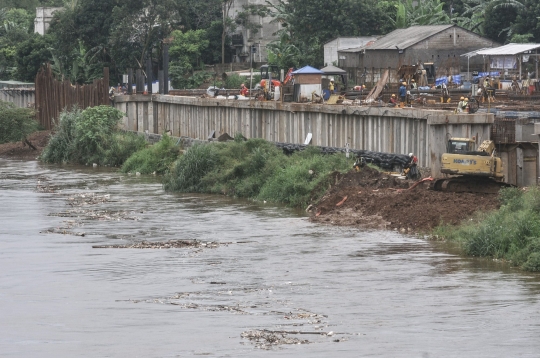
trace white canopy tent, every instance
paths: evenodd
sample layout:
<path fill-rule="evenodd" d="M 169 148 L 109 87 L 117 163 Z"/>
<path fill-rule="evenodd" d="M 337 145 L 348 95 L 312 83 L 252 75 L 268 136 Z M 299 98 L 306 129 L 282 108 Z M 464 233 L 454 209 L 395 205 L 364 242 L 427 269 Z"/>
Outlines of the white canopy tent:
<path fill-rule="evenodd" d="M 470 58 L 476 56 L 478 53 L 480 51 L 485 50 L 490 48 L 481 48 L 483 49 L 476 50 L 460 55 L 462 57 L 467 57 L 467 70 L 468 78 L 469 82 L 471 80 L 470 71 Z"/>
<path fill-rule="evenodd" d="M 510 69 L 508 65 L 514 62 L 508 60 L 507 58 L 512 57 L 520 61 L 516 61 L 516 66 L 518 63 L 520 80 L 522 76 L 522 63 L 525 56 L 530 56 L 537 57 L 535 75 L 538 80 L 538 49 L 540 48 L 540 44 L 531 43 L 527 44 L 510 43 L 506 45 L 498 47 L 481 49 L 476 51 L 473 51 L 463 55 L 469 58 L 478 55 L 487 56 L 490 60 L 489 65 L 492 66 L 491 58 L 499 58 L 498 64 L 502 64 L 503 74 L 506 69 Z"/>

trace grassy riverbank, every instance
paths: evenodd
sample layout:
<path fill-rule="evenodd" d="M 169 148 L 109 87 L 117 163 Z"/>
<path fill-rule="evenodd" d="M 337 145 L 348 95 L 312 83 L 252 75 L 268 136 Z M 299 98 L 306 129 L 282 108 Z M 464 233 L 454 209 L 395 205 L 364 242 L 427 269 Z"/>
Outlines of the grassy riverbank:
<path fill-rule="evenodd" d="M 177 159 L 180 154 L 180 147 L 176 145 L 174 140 L 169 136 L 165 134 L 158 143 L 133 153 L 124 163 L 121 168 L 122 172 L 127 173 L 131 172 L 133 173 L 138 172 L 142 174 L 165 174 L 173 162 Z"/>
<path fill-rule="evenodd" d="M 502 189 L 499 195 L 501 206 L 499 210 L 486 213 L 479 213 L 474 217 L 458 226 L 440 226 L 434 230 L 434 235 L 452 241 L 459 243 L 466 254 L 471 256 L 488 257 L 505 260 L 527 271 L 540 271 L 540 188 L 532 187 L 526 190 L 515 188 Z"/>
<path fill-rule="evenodd" d="M 418 188 L 414 191 L 392 190 L 397 183 L 407 186 L 412 183 L 400 183 L 387 174 L 364 169 L 359 172 L 351 171 L 353 159 L 342 154 L 324 155 L 314 146 L 287 156 L 272 143 L 261 139 L 246 139 L 239 134 L 232 142 L 197 144 L 181 153 L 180 149 L 170 137 L 165 136 L 155 145 L 149 147 L 141 136 L 117 130 L 122 113 L 110 107 L 101 106 L 82 111 L 75 110 L 62 113 L 54 135 L 41 156 L 41 160 L 54 163 L 65 162 L 119 166 L 123 172 L 132 172 L 164 174 L 163 184 L 166 191 L 211 193 L 285 204 L 295 207 L 304 208 L 313 203 L 318 209 L 313 214 L 319 221 L 347 225 L 372 225 L 378 219 L 380 228 L 392 228 L 407 232 L 427 232 L 443 220 L 450 225 L 442 225 L 433 229 L 433 235 L 459 243 L 465 254 L 504 260 L 527 271 L 540 271 L 540 189 L 533 187 L 526 190 L 514 188 L 502 190 L 499 196 L 500 208 L 494 195 L 490 198 L 480 195 L 468 193 L 447 194 Z M 336 174 L 347 172 L 347 179 L 336 185 Z M 335 188 L 325 196 L 325 203 L 318 202 L 331 185 Z M 469 218 L 477 210 L 477 215 Z"/>
<path fill-rule="evenodd" d="M 240 135 L 234 141 L 226 143 L 215 143 L 211 145 L 196 145 L 188 149 L 173 165 L 164 179 L 164 188 L 171 191 L 213 193 L 283 203 L 296 207 L 305 207 L 322 196 L 333 179 L 332 173 L 349 171 L 352 165 L 352 158 L 348 159 L 343 155 L 324 155 L 315 147 L 287 156 L 273 144 L 261 139 L 244 140 Z"/>
<path fill-rule="evenodd" d="M 144 138 L 136 134 L 123 132 L 118 129 L 118 125 L 123 113 L 109 106 L 96 106 L 84 110 L 76 109 L 62 112 L 50 141 L 40 157 L 42 161 L 49 163 L 74 163 L 86 165 L 95 163 L 99 165 L 110 166 L 120 166 L 134 153 L 147 146 Z"/>

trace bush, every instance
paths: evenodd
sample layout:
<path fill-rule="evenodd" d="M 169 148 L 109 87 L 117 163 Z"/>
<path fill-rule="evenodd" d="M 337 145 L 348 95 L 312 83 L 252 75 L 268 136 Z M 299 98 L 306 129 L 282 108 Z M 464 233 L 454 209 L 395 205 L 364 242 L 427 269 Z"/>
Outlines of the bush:
<path fill-rule="evenodd" d="M 130 172 L 139 172 L 143 174 L 149 174 L 153 173 L 162 174 L 166 173 L 170 166 L 178 157 L 180 150 L 171 137 L 165 134 L 157 144 L 138 151 L 126 160 L 121 169 L 121 171 L 125 173 Z"/>
<path fill-rule="evenodd" d="M 251 82 L 248 77 L 248 79 L 246 79 L 246 86 L 248 86 L 249 87 L 251 83 L 251 89 L 252 89 L 256 88 L 257 84 L 258 84 L 261 82 L 261 78 L 262 79 L 260 74 L 253 74 L 253 78 Z"/>
<path fill-rule="evenodd" d="M 145 148 L 147 144 L 143 136 L 134 133 L 118 131 L 116 131 L 103 143 L 107 144 L 102 148 L 101 154 L 97 156 L 93 156 L 93 160 L 87 160 L 86 163 L 97 163 L 102 165 L 119 167 L 135 153 L 143 148 Z M 83 159 L 80 163 L 84 163 Z"/>
<path fill-rule="evenodd" d="M 472 256 L 489 257 L 506 260 L 529 271 L 540 271 L 540 188 L 533 187 L 526 191 L 516 188 L 502 189 L 498 197 L 502 205 L 499 210 L 490 213 L 480 214 L 473 220 L 454 228 L 439 228 L 437 232 L 443 232 L 446 238 L 460 243 L 465 253 Z"/>
<path fill-rule="evenodd" d="M 240 89 L 240 85 L 243 83 L 247 84 L 246 83 L 247 79 L 244 77 L 237 74 L 230 74 L 225 80 L 225 84 L 224 84 L 226 89 Z M 249 84 L 246 85 L 249 87 Z"/>
<path fill-rule="evenodd" d="M 214 146 L 197 144 L 192 147 L 174 163 L 170 173 L 166 174 L 164 185 L 165 190 L 185 192 L 202 192 L 201 179 L 218 164 L 217 153 Z"/>
<path fill-rule="evenodd" d="M 41 156 L 41 161 L 53 163 L 69 162 L 83 164 L 97 163 L 101 165 L 116 166 L 120 165 L 132 154 L 146 145 L 144 138 L 135 134 L 121 132 L 118 128 L 118 124 L 123 115 L 121 112 L 109 106 L 98 106 L 85 109 L 84 112 L 75 107 L 70 111 L 63 111 L 55 128 L 55 132 Z"/>
<path fill-rule="evenodd" d="M 71 111 L 62 111 L 57 122 L 55 124 L 55 130 L 49 141 L 47 146 L 43 151 L 40 157 L 41 160 L 47 163 L 61 163 L 70 162 L 74 152 L 76 151 L 76 138 L 75 129 L 76 123 L 82 119 L 82 111 L 75 106 Z"/>
<path fill-rule="evenodd" d="M 28 135 L 38 130 L 39 128 L 39 124 L 35 119 L 33 110 L 26 108 L 18 108 L 12 103 L 0 101 L 0 143 L 15 142 L 25 140 Z"/>
<path fill-rule="evenodd" d="M 282 202 L 295 207 L 305 207 L 311 202 L 317 201 L 324 193 L 333 179 L 332 173 L 336 171 L 345 171 L 350 169 L 351 165 L 344 155 L 322 155 L 318 148 L 312 147 L 302 152 L 298 152 L 294 154 L 289 158 L 290 162 L 287 166 L 276 172 L 269 178 L 261 190 L 259 197 L 262 200 Z"/>
<path fill-rule="evenodd" d="M 335 171 L 348 171 L 351 165 L 343 155 L 329 155 L 323 156 L 317 148 L 312 148 L 287 156 L 273 144 L 261 139 L 252 139 L 245 141 L 239 136 L 235 136 L 235 141 L 194 146 L 186 151 L 185 155 L 176 161 L 171 171 L 165 178 L 165 190 L 206 192 L 285 203 L 292 206 L 303 206 L 317 199 L 323 194 Z"/>

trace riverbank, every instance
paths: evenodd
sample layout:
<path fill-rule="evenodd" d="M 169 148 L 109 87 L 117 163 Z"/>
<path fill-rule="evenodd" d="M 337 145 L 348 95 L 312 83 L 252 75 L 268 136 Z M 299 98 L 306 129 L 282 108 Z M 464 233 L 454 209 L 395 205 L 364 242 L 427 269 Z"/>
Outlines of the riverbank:
<path fill-rule="evenodd" d="M 12 142 L 8 143 L 0 144 L 0 157 L 9 159 L 22 160 L 36 160 L 37 158 L 42 152 L 47 145 L 51 135 L 52 131 L 45 131 L 33 132 L 27 139 L 37 149 L 33 149 L 23 142 Z"/>
<path fill-rule="evenodd" d="M 352 170 L 345 174 L 335 173 L 328 190 L 318 201 L 315 197 L 310 204 L 310 220 L 319 224 L 374 229 L 395 230 L 405 233 L 429 233 L 441 223 L 454 226 L 471 217 L 478 211 L 485 212 L 495 210 L 500 206 L 496 194 L 450 193 L 437 192 L 427 189 L 428 184 L 422 184 L 412 189 L 407 190 L 415 182 L 398 178 L 366 166 L 359 172 Z M 32 149 L 20 142 L 0 144 L 0 157 L 19 160 L 35 160 L 45 148 L 50 137 L 51 131 L 39 131 L 28 137 L 37 150 Z M 221 192 L 233 195 L 229 191 Z"/>
<path fill-rule="evenodd" d="M 333 225 L 376 229 L 395 230 L 405 233 L 429 233 L 440 224 L 459 225 L 462 221 L 472 217 L 478 211 L 487 212 L 499 208 L 498 194 L 452 193 L 439 192 L 428 189 L 429 181 L 411 188 L 416 182 L 399 178 L 369 167 L 364 167 L 358 172 L 352 171 L 348 173 L 327 192 L 321 200 L 310 208 L 310 220 L 317 223 Z"/>

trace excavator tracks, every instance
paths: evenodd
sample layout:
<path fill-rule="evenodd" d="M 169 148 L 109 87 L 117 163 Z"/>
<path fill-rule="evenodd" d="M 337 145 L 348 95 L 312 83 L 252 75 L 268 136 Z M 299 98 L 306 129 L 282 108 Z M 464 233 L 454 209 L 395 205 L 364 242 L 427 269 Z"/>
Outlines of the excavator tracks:
<path fill-rule="evenodd" d="M 502 182 L 496 181 L 490 178 L 451 177 L 449 178 L 441 178 L 432 181 L 430 186 L 431 190 L 447 192 L 469 192 L 474 193 L 497 194 L 501 188 L 507 187 L 511 187 L 512 185 Z"/>

